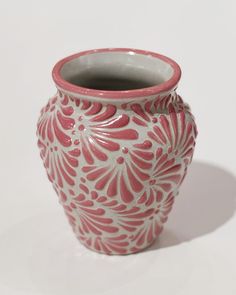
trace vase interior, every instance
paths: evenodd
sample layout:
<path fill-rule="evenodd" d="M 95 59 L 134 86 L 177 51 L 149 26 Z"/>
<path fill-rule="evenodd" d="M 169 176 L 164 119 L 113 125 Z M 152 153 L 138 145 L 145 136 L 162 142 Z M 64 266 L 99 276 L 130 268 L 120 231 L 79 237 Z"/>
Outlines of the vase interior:
<path fill-rule="evenodd" d="M 156 57 L 150 55 L 135 53 L 131 51 L 124 52 L 114 51 L 109 52 L 94 52 L 90 54 L 83 55 L 70 60 L 63 65 L 61 69 L 61 76 L 65 81 L 77 86 L 91 89 L 100 90 L 122 91 L 139 89 L 151 87 L 159 85 L 169 80 L 172 76 L 174 71 L 170 64 Z"/>

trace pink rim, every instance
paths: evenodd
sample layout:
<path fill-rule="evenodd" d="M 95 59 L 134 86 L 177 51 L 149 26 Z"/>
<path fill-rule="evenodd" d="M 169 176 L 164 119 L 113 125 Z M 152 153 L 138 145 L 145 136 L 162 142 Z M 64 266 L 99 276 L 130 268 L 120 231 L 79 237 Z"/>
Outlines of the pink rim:
<path fill-rule="evenodd" d="M 69 56 L 61 60 L 55 65 L 53 69 L 52 74 L 53 79 L 57 86 L 63 90 L 73 93 L 78 94 L 98 97 L 111 98 L 128 98 L 143 97 L 152 95 L 167 91 L 173 89 L 177 84 L 180 79 L 181 75 L 181 70 L 179 66 L 176 62 L 171 59 L 167 57 L 153 52 L 135 49 L 129 48 L 106 48 L 104 49 L 97 49 L 85 51 Z M 132 52 L 138 54 L 146 55 L 150 55 L 154 57 L 162 60 L 170 65 L 173 69 L 173 73 L 172 77 L 168 80 L 158 85 L 150 87 L 137 89 L 133 90 L 111 91 L 103 90 L 98 90 L 81 87 L 70 83 L 64 80 L 61 75 L 61 70 L 64 64 L 72 60 L 84 55 L 93 54 L 102 52 Z"/>

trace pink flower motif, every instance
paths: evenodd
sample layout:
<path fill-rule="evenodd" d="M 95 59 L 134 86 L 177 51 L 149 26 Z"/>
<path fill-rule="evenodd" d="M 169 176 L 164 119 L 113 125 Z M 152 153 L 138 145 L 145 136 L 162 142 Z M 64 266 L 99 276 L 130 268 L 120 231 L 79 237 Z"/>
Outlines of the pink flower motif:
<path fill-rule="evenodd" d="M 169 114 L 173 112 L 177 113 L 181 111 L 188 111 L 188 107 L 183 102 L 183 101 L 180 96 L 176 95 L 175 91 L 167 96 L 159 96 L 152 100 L 146 99 L 148 100 L 144 100 L 141 104 L 139 103 L 132 103 L 131 102 L 130 107 L 134 113 L 132 120 L 135 124 L 146 127 L 152 122 L 154 124 L 158 122 L 158 120 L 156 115 L 158 114 L 158 116 L 163 113 L 164 114 Z"/>
<path fill-rule="evenodd" d="M 72 107 L 66 105 L 69 101 L 67 97 L 60 101 L 60 107 L 55 112 L 56 106 L 56 102 L 58 101 L 58 97 L 56 96 L 49 100 L 48 104 L 41 110 L 41 116 L 39 120 L 37 129 L 39 135 L 43 140 L 48 139 L 49 143 L 53 143 L 56 138 L 63 147 L 69 147 L 72 145 L 72 141 L 71 137 L 67 134 L 67 130 L 72 130 L 75 125 L 75 120 L 71 116 L 74 111 Z"/>
<path fill-rule="evenodd" d="M 186 121 L 186 113 L 182 111 L 178 113 L 174 111 L 167 115 L 160 115 L 158 123 L 153 126 L 153 131 L 148 131 L 148 135 L 152 140 L 156 142 L 162 147 L 168 147 L 167 154 L 172 154 L 176 157 L 177 156 L 186 159 L 190 159 L 187 161 L 191 161 L 195 144 L 195 139 L 197 134 L 196 127 L 192 120 L 190 121 Z"/>
<path fill-rule="evenodd" d="M 169 193 L 165 199 L 164 196 L 164 195 L 159 194 L 159 201 L 157 206 L 155 210 L 155 214 L 157 214 L 159 219 L 162 222 L 160 223 L 164 223 L 167 221 L 168 217 L 169 214 L 172 209 L 174 202 L 175 197 L 173 193 Z"/>
<path fill-rule="evenodd" d="M 132 118 L 132 121 L 138 125 L 147 127 L 148 126 L 148 122 L 151 122 L 153 119 L 152 113 L 150 108 L 151 104 L 151 101 L 147 101 L 143 106 L 140 104 L 136 103 L 132 103 L 130 107 L 134 113 L 135 114 Z"/>
<path fill-rule="evenodd" d="M 45 168 L 46 168 L 49 180 L 62 188 L 64 184 L 75 185 L 75 178 L 77 174 L 76 169 L 79 165 L 78 158 L 80 154 L 80 150 L 78 148 L 72 147 L 72 131 L 75 125 L 74 119 L 70 117 L 74 111 L 70 106 L 65 106 L 68 102 L 68 98 L 64 98 L 60 103 L 60 107 L 55 112 L 57 97 L 53 97 L 41 112 L 41 116 L 38 123 L 38 128 L 37 130 L 39 139 L 38 141 L 38 145 L 40 149 L 40 155 L 43 160 Z"/>
<path fill-rule="evenodd" d="M 189 111 L 189 107 L 185 104 L 180 96 L 174 91 L 173 92 L 169 94 L 166 96 L 158 96 L 153 102 L 154 113 L 159 113 L 168 114 L 172 112 L 176 112 L 177 113 L 181 111 Z"/>
<path fill-rule="evenodd" d="M 40 155 L 43 160 L 47 173 L 49 180 L 57 184 L 62 188 L 64 185 L 64 183 L 74 186 L 75 182 L 74 178 L 75 178 L 77 174 L 76 169 L 79 164 L 77 158 L 80 154 L 80 150 L 76 148 L 70 150 L 66 152 L 59 147 L 55 146 L 48 147 L 40 140 L 38 140 L 38 145 L 40 149 Z M 50 152 L 53 151 L 53 155 L 52 152 Z"/>
<path fill-rule="evenodd" d="M 75 232 L 77 232 L 83 236 L 91 233 L 100 236 L 103 232 L 107 234 L 112 234 L 118 232 L 118 228 L 113 224 L 113 219 L 107 216 L 106 215 L 106 211 L 102 208 L 96 206 L 95 201 L 87 197 L 85 193 L 81 193 L 76 196 L 73 191 L 70 191 L 70 195 L 68 197 L 61 189 L 59 192 L 60 203 L 61 202 L 68 217 L 69 217 L 69 221 L 78 219 L 80 220 L 76 224 L 72 222 L 72 226 Z M 85 184 L 83 189 L 89 192 Z M 78 226 L 78 228 L 75 227 Z"/>
<path fill-rule="evenodd" d="M 76 99 L 76 104 L 82 112 L 78 119 L 78 131 L 79 140 L 81 144 L 81 150 L 86 162 L 90 165 L 94 164 L 96 158 L 101 161 L 105 161 L 108 159 L 107 152 L 112 152 L 120 150 L 120 145 L 119 141 L 126 140 L 134 140 L 138 138 L 138 134 L 136 130 L 125 127 L 129 124 L 129 117 L 125 114 L 118 114 L 116 106 L 108 104 L 109 105 L 103 105 L 98 102 L 89 102 L 85 100 Z"/>
<path fill-rule="evenodd" d="M 86 175 L 87 180 L 94 182 L 94 186 L 96 190 L 101 191 L 105 188 L 107 196 L 112 197 L 119 195 L 124 203 L 129 203 L 133 201 L 135 195 L 143 190 L 144 186 L 144 181 L 149 179 L 149 172 L 152 166 L 152 161 L 154 157 L 153 153 L 149 151 L 152 145 L 150 141 L 145 141 L 140 144 L 135 144 L 133 149 L 129 150 L 129 149 L 123 146 L 122 151 L 125 156 L 118 156 L 113 163 L 108 164 L 103 166 L 86 166 L 82 167 L 82 170 Z"/>
<path fill-rule="evenodd" d="M 174 201 L 174 196 L 171 192 L 165 199 L 163 194 L 159 194 L 158 199 L 159 197 L 159 201 L 154 211 L 146 221 L 145 226 L 138 230 L 136 234 L 132 236 L 131 241 L 135 242 L 135 246 L 134 246 L 130 249 L 135 252 L 138 251 L 144 247 L 142 246 L 146 244 L 150 245 L 156 238 L 161 232 L 163 228 L 163 223 L 167 222 L 168 215 L 172 208 Z"/>
<path fill-rule="evenodd" d="M 145 225 L 145 220 L 152 217 L 155 212 L 155 208 L 159 208 L 158 206 L 163 199 L 163 195 L 160 191 L 155 199 L 156 205 L 154 206 L 149 206 L 149 207 L 138 204 L 131 207 L 128 205 L 119 203 L 116 199 L 111 199 L 106 196 L 99 196 L 96 191 L 92 191 L 91 194 L 92 199 L 95 201 L 98 207 L 102 207 L 108 210 L 109 215 L 115 216 L 116 223 L 121 227 L 129 234 L 137 231 L 140 226 Z"/>
<path fill-rule="evenodd" d="M 173 187 L 178 187 L 183 177 L 184 171 L 183 163 L 178 163 L 176 162 L 176 158 L 167 153 L 163 153 L 163 149 L 162 148 L 158 148 L 156 152 L 156 160 L 152 176 L 155 181 L 158 185 L 160 189 L 161 189 L 165 192 L 170 192 Z"/>

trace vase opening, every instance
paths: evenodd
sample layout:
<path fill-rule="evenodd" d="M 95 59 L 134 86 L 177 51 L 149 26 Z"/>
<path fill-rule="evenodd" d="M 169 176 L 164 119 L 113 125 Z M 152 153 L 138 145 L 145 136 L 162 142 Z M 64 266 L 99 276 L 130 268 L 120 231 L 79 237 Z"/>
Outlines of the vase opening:
<path fill-rule="evenodd" d="M 155 94 L 159 92 L 169 90 L 175 86 L 179 80 L 181 74 L 179 66 L 173 61 L 166 57 L 155 53 L 140 50 L 116 48 L 118 49 L 101 49 L 82 52 L 66 58 L 58 62 L 53 69 L 53 78 L 58 87 L 71 92 L 95 96 L 112 97 L 116 96 L 127 97 L 134 97 Z"/>

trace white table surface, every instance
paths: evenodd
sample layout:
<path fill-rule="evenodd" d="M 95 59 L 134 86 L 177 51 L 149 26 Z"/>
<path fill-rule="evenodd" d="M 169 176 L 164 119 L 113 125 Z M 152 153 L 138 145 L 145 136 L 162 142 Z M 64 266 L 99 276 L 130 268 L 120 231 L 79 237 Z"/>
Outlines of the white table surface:
<path fill-rule="evenodd" d="M 232 295 L 236 294 L 236 139 L 236 96 L 235 92 L 236 62 L 236 6 L 234 0 L 216 1 L 120 1 L 9 1 L 0 2 L 0 77 L 1 81 L 0 150 L 0 295 L 47 295 L 126 294 L 197 295 L 201 294 Z M 58 59 L 81 50 L 102 47 L 130 47 L 157 51 L 174 59 L 182 66 L 183 74 L 178 91 L 191 106 L 197 120 L 199 132 L 194 160 L 163 233 L 153 247 L 137 255 L 111 257 L 90 252 L 78 243 L 71 232 L 55 194 L 46 177 L 36 144 L 35 128 L 40 109 L 55 91 L 51 76 L 51 68 Z"/>

